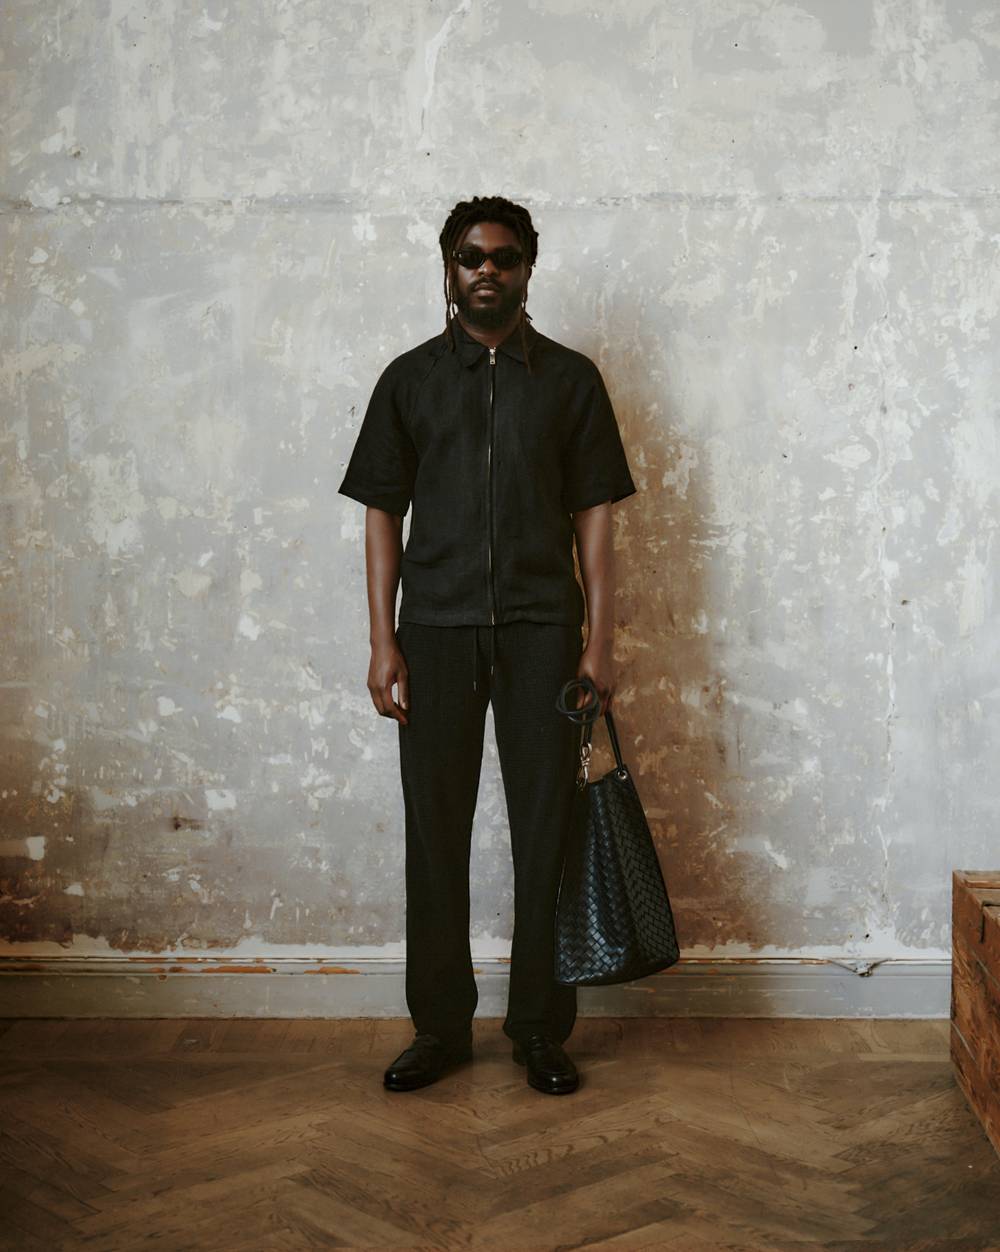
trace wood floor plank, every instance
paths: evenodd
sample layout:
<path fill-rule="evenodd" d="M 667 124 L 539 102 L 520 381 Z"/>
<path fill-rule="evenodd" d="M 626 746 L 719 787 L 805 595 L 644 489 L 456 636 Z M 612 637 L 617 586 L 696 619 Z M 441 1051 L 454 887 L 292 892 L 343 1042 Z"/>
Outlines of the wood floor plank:
<path fill-rule="evenodd" d="M 76 1023 L 58 1019 L 26 1019 L 7 1021 L 7 1028 L 0 1037 L 0 1056 L 26 1056 L 34 1058 L 39 1057 L 49 1050 L 60 1046 L 62 1038 Z"/>
<path fill-rule="evenodd" d="M 492 1193 L 495 1176 L 472 1142 L 467 1146 L 469 1167 L 452 1166 L 442 1171 L 437 1154 L 422 1145 L 393 1143 L 391 1149 L 372 1154 L 371 1134 L 354 1126 L 352 1118 L 346 1117 L 328 1124 L 310 1146 L 310 1161 L 331 1170 L 354 1171 L 373 1171 L 386 1185 L 396 1187 L 403 1195 L 410 1192 L 444 1202 L 452 1200 L 458 1194 L 481 1193 L 485 1198 Z"/>
<path fill-rule="evenodd" d="M 206 1179 L 230 1175 L 237 1179 L 247 1174 L 253 1175 L 278 1157 L 292 1156 L 296 1159 L 312 1160 L 316 1147 L 323 1140 L 314 1115 L 289 1113 L 281 1122 L 268 1124 L 264 1135 L 255 1128 L 233 1135 L 224 1142 L 214 1138 L 206 1143 L 200 1139 L 183 1150 L 183 1159 L 181 1164 L 176 1146 L 163 1151 L 155 1150 L 145 1155 L 143 1174 L 116 1183 L 107 1190 L 119 1198 L 138 1197 L 148 1194 L 149 1178 L 159 1170 L 170 1179 L 171 1190 L 182 1191 Z"/>
<path fill-rule="evenodd" d="M 284 1236 L 288 1248 L 312 1246 L 294 1241 L 295 1234 L 278 1215 L 282 1189 L 290 1180 L 280 1178 L 268 1183 L 256 1182 L 250 1191 L 235 1186 L 231 1192 L 213 1197 L 210 1203 L 181 1204 L 164 1210 L 156 1219 L 137 1226 L 118 1226 L 98 1234 L 89 1234 L 79 1246 L 89 1252 L 133 1252 L 138 1247 L 160 1249 L 167 1252 L 235 1252 L 236 1247 L 263 1248 L 277 1236 Z"/>
<path fill-rule="evenodd" d="M 277 1205 L 280 1214 L 305 1232 L 334 1241 L 334 1245 L 355 1248 L 360 1246 L 413 1248 L 415 1242 L 412 1229 L 399 1227 L 383 1217 L 358 1208 L 351 1198 L 345 1199 L 335 1190 L 323 1190 L 311 1180 L 288 1189 L 278 1198 Z"/>
<path fill-rule="evenodd" d="M 387 1092 L 381 1082 L 383 1068 L 412 1039 L 412 1025 L 399 1019 L 9 1022 L 0 1034 L 0 1159 L 1 1247 L 129 1252 L 136 1247 L 260 1252 L 326 1248 L 540 1248 L 794 1249 L 977 1252 L 997 1243 L 1000 1161 L 963 1096 L 951 1068 L 947 1022 L 584 1018 L 567 1046 L 583 1074 L 579 1091 L 558 1099 L 530 1089 L 497 1020 L 475 1021 L 475 1059 L 418 1092 Z"/>
<path fill-rule="evenodd" d="M 310 1165 L 306 1161 L 290 1160 L 269 1163 L 244 1172 L 234 1173 L 229 1171 L 222 1177 L 214 1177 L 184 1186 L 163 1186 L 139 1195 L 110 1193 L 93 1201 L 98 1211 L 79 1220 L 75 1226 L 81 1234 L 99 1234 L 151 1225 L 162 1230 L 171 1213 L 179 1209 L 195 1212 L 199 1206 L 224 1204 L 238 1209 L 252 1197 L 256 1188 L 280 1178 L 287 1178 L 307 1171 Z"/>
<path fill-rule="evenodd" d="M 491 1218 L 567 1194 L 572 1194 L 578 1186 L 602 1182 L 624 1173 L 670 1159 L 659 1133 L 639 1131 L 625 1140 L 613 1140 L 605 1144 L 595 1143 L 558 1159 L 549 1159 L 539 1167 L 501 1176 L 490 1190 L 486 1215 Z"/>
<path fill-rule="evenodd" d="M 62 1246 L 74 1234 L 74 1228 L 67 1220 L 52 1212 L 43 1205 L 0 1187 L 0 1211 L 3 1215 L 3 1226 L 35 1240 L 43 1240 L 50 1248 Z"/>

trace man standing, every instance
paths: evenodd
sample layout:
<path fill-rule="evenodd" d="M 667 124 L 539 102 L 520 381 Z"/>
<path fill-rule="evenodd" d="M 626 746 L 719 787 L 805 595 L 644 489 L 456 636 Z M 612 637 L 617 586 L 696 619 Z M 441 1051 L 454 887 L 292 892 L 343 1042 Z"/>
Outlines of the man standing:
<path fill-rule="evenodd" d="M 613 698 L 614 573 L 611 505 L 636 491 L 603 379 L 592 360 L 534 330 L 525 303 L 539 238 L 526 208 L 494 195 L 456 204 L 441 233 L 446 319 L 444 332 L 391 360 L 377 381 L 339 492 L 366 505 L 366 563 L 372 651 L 367 684 L 378 713 L 397 720 L 406 830 L 406 994 L 416 1038 L 383 1074 L 390 1091 L 424 1086 L 472 1055 L 472 1021 L 478 1000 L 469 944 L 471 834 L 478 793 L 487 705 L 491 703 L 509 822 L 514 875 L 514 923 L 505 1032 L 533 1088 L 558 1095 L 576 1089 L 579 1072 L 562 1047 L 576 1023 L 576 989 L 554 981 L 554 920 L 564 853 L 574 825 L 577 727 L 555 708 L 560 689 L 570 678 L 588 675 L 599 690 L 602 715 Z M 412 500 L 413 512 L 405 551 L 401 523 Z M 586 599 L 574 575 L 574 534 Z M 403 580 L 398 629 L 394 629 L 396 590 Z M 585 606 L 589 623 L 586 649 L 581 642 Z"/>

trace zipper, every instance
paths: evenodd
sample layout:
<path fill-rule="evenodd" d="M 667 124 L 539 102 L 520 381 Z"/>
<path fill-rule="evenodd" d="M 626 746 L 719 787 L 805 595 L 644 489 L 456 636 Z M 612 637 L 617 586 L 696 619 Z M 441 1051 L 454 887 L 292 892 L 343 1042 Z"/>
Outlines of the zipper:
<path fill-rule="evenodd" d="M 488 451 L 487 470 L 488 572 L 491 625 L 495 624 L 495 599 L 493 583 L 493 572 L 492 549 L 493 545 L 492 472 L 492 451 L 495 387 L 496 347 L 490 347 L 490 390 L 488 432 Z"/>

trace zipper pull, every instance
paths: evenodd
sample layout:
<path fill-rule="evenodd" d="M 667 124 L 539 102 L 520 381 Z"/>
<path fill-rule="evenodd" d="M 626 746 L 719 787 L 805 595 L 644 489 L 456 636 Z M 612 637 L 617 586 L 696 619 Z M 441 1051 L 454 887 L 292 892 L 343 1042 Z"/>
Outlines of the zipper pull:
<path fill-rule="evenodd" d="M 490 357 L 490 362 L 491 366 L 495 365 L 496 361 L 496 347 L 489 347 Z"/>

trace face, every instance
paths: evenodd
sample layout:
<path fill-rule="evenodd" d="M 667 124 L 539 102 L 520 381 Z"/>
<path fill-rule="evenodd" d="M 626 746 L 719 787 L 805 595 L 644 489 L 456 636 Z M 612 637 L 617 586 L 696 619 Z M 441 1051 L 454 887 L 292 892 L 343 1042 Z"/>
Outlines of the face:
<path fill-rule="evenodd" d="M 501 270 L 488 257 L 477 270 L 466 269 L 456 261 L 451 261 L 455 301 L 464 321 L 481 329 L 497 329 L 512 319 L 520 305 L 530 277 L 530 268 L 526 257 L 512 270 Z M 456 249 L 464 247 L 478 247 L 487 252 L 506 246 L 521 249 L 517 236 L 509 227 L 494 222 L 482 222 L 471 226 L 459 240 Z"/>

